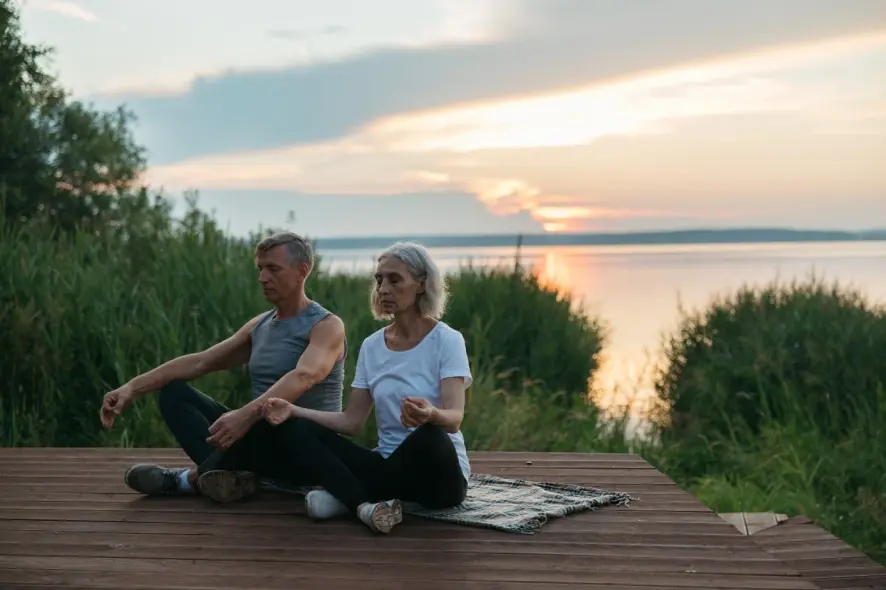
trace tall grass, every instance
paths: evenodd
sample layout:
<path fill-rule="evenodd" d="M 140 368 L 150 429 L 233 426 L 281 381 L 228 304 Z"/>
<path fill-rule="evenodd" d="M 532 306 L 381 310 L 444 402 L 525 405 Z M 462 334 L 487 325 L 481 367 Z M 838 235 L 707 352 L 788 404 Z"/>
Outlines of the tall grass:
<path fill-rule="evenodd" d="M 636 451 L 717 511 L 773 511 L 805 515 L 886 564 L 886 313 L 853 291 L 815 281 L 740 290 L 683 316 L 678 330 L 666 335 L 655 384 L 660 399 L 650 437 L 638 440 L 627 436 L 627 415 L 603 419 L 586 394 L 606 341 L 601 321 L 576 310 L 569 297 L 541 284 L 529 273 L 466 267 L 448 278 L 453 300 L 444 319 L 465 334 L 475 376 L 463 429 L 470 448 L 477 450 L 593 451 Z M 47 228 L 36 226 L 0 229 L 0 377 L 5 388 L 0 400 L 0 445 L 174 445 L 151 397 L 138 401 L 111 431 L 101 430 L 97 414 L 102 395 L 131 377 L 177 355 L 207 347 L 229 335 L 252 316 L 268 308 L 257 287 L 251 241 L 235 241 L 223 235 L 208 218 L 192 210 L 181 226 L 160 223 L 135 234 L 53 236 Z M 345 318 L 351 353 L 345 366 L 350 379 L 361 340 L 380 326 L 369 314 L 369 277 L 325 274 L 321 265 L 309 282 L 309 295 Z M 242 368 L 207 376 L 194 384 L 223 403 L 236 407 L 249 398 L 248 376 Z M 375 441 L 372 421 L 358 438 L 368 445 Z"/>
<path fill-rule="evenodd" d="M 157 232 L 152 240 L 137 242 L 114 235 L 51 236 L 45 227 L 5 228 L 0 237 L 0 347 L 11 352 L 0 357 L 0 371 L 10 391 L 0 399 L 0 442 L 5 445 L 173 444 L 150 397 L 139 402 L 110 433 L 102 430 L 96 416 L 102 395 L 138 374 L 176 356 L 208 347 L 230 335 L 248 320 L 270 307 L 260 292 L 252 255 L 255 239 L 246 242 L 228 239 L 209 218 L 192 212 L 181 227 Z M 512 272 L 467 269 L 447 279 L 453 299 L 443 319 L 463 333 L 478 371 L 510 376 L 499 383 L 486 378 L 478 382 L 535 395 L 562 414 L 582 406 L 603 342 L 594 322 L 580 322 L 558 293 L 539 284 L 533 277 Z M 361 340 L 383 325 L 372 318 L 369 308 L 370 276 L 326 275 L 320 265 L 307 284 L 308 294 L 345 320 L 350 351 L 345 368 L 351 377 Z M 223 403 L 236 407 L 249 399 L 248 377 L 241 368 L 204 377 L 195 384 Z M 535 387 L 518 388 L 522 382 L 536 383 Z"/>

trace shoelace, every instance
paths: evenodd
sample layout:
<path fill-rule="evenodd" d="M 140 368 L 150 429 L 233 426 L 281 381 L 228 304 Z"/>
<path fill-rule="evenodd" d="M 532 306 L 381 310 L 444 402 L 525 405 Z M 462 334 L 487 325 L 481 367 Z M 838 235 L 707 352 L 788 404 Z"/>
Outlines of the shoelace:
<path fill-rule="evenodd" d="M 178 489 L 178 484 L 177 480 L 179 471 L 167 468 L 163 468 L 161 472 L 163 477 L 163 484 L 162 489 L 166 492 L 174 491 Z"/>

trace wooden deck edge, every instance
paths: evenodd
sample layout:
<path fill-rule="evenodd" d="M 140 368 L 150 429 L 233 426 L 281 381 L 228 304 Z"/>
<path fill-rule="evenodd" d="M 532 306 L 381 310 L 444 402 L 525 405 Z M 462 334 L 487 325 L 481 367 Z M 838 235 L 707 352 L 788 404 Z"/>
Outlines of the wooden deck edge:
<path fill-rule="evenodd" d="M 886 588 L 886 566 L 875 561 L 868 555 L 852 546 L 817 524 L 805 515 L 798 515 L 749 536 L 755 544 L 790 567 L 800 572 L 801 577 L 823 589 L 833 590 L 867 588 Z"/>

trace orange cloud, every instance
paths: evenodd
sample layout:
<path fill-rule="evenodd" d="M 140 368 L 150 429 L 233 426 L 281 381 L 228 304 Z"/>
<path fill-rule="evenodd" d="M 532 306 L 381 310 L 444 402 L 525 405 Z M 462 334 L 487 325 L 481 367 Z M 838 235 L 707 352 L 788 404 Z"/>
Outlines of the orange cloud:
<path fill-rule="evenodd" d="M 764 112 L 829 111 L 839 115 L 844 109 L 828 107 L 834 95 L 822 96 L 792 92 L 792 86 L 769 76 L 787 68 L 802 67 L 825 60 L 855 55 L 886 45 L 885 29 L 870 33 L 845 36 L 809 43 L 786 44 L 754 52 L 691 63 L 557 92 L 492 102 L 482 102 L 390 117 L 369 125 L 360 134 L 375 138 L 394 152 L 463 152 L 585 145 L 603 137 L 656 134 L 670 131 L 667 122 L 694 117 Z"/>

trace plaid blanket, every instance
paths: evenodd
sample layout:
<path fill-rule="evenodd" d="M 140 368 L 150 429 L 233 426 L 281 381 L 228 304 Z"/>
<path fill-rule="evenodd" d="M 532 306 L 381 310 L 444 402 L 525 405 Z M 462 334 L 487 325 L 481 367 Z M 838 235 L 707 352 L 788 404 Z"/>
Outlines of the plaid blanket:
<path fill-rule="evenodd" d="M 430 510 L 414 503 L 403 502 L 404 513 L 429 519 L 522 534 L 535 534 L 549 519 L 564 517 L 570 514 L 615 505 L 627 506 L 635 498 L 623 493 L 574 485 L 503 478 L 484 474 L 472 474 L 469 481 L 467 496 L 464 502 L 456 507 Z M 275 480 L 263 480 L 262 489 L 304 495 L 314 487 L 294 487 Z"/>

